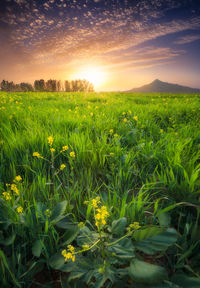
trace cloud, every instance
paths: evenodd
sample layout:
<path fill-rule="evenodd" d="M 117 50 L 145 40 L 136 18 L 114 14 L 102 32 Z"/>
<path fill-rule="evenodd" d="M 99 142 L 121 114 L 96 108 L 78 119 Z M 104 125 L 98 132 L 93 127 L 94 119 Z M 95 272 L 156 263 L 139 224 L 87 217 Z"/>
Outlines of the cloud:
<path fill-rule="evenodd" d="M 190 43 L 197 40 L 200 40 L 200 35 L 188 35 L 181 37 L 173 43 L 177 44 L 185 44 Z"/>
<path fill-rule="evenodd" d="M 41 71 L 52 70 L 50 71 L 66 70 L 68 66 L 70 70 L 75 63 L 91 61 L 96 61 L 108 67 L 123 67 L 133 65 L 136 67 L 148 65 L 157 65 L 162 62 L 174 59 L 185 52 L 173 48 L 171 43 L 165 43 L 163 47 L 156 48 L 151 46 L 148 41 L 154 40 L 175 33 L 183 32 L 189 30 L 196 30 L 200 28 L 200 17 L 196 13 L 191 13 L 184 19 L 177 17 L 171 20 L 164 15 L 170 10 L 178 9 L 188 1 L 174 0 L 143 0 L 139 1 L 117 0 L 84 0 L 80 1 L 48 0 L 41 1 L 31 0 L 20 0 L 10 1 L 0 0 L 0 16 L 1 20 L 0 29 L 0 41 L 6 43 L 0 47 L 0 55 L 6 55 L 7 61 L 3 60 L 4 65 L 2 71 L 12 71 L 13 66 L 18 67 L 22 70 L 27 71 L 31 66 L 34 74 L 38 67 Z M 176 44 L 188 43 L 198 39 L 193 36 L 177 38 Z"/>

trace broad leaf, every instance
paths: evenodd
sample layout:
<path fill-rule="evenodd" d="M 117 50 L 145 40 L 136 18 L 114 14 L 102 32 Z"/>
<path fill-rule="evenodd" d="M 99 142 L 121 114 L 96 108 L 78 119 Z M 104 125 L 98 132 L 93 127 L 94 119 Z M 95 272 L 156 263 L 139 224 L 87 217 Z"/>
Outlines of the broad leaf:
<path fill-rule="evenodd" d="M 67 203 L 67 201 L 63 201 L 59 203 L 58 203 L 55 207 L 52 212 L 52 214 L 50 218 L 50 221 L 56 222 L 60 220 L 62 215 L 63 215 L 66 209 Z"/>
<path fill-rule="evenodd" d="M 129 269 L 129 274 L 131 278 L 135 281 L 140 283 L 155 284 L 160 282 L 165 279 L 167 279 L 167 275 L 166 271 L 163 267 L 152 264 L 143 261 L 137 260 L 139 259 L 134 259 L 133 261 L 132 259 Z"/>
<path fill-rule="evenodd" d="M 32 254 L 37 257 L 40 257 L 42 250 L 42 245 L 41 240 L 36 240 L 33 245 L 32 248 Z"/>
<path fill-rule="evenodd" d="M 112 225 L 111 230 L 112 234 L 117 235 L 121 235 L 123 234 L 127 224 L 127 219 L 124 217 L 117 220 L 114 220 L 112 223 Z"/>
<path fill-rule="evenodd" d="M 135 243 L 135 248 L 136 248 L 147 254 L 153 255 L 160 251 L 164 251 L 171 245 L 176 242 L 178 236 L 174 228 L 168 228 L 167 230 L 162 233 L 155 236 L 149 238 L 145 240 L 139 241 Z"/>
<path fill-rule="evenodd" d="M 64 265 L 65 261 L 64 257 L 60 254 L 62 253 L 57 253 L 53 255 L 49 260 L 49 264 L 51 267 L 52 268 L 58 270 Z"/>
<path fill-rule="evenodd" d="M 158 227 L 149 227 L 142 229 L 134 232 L 133 236 L 136 241 L 140 241 L 145 240 L 149 238 L 154 237 L 159 234 L 163 233 L 165 230 L 165 229 Z"/>
<path fill-rule="evenodd" d="M 181 288 L 199 288 L 200 286 L 200 278 L 190 277 L 189 277 L 184 274 L 177 274 L 172 277 L 172 283 L 173 281 L 176 285 L 180 285 Z"/>

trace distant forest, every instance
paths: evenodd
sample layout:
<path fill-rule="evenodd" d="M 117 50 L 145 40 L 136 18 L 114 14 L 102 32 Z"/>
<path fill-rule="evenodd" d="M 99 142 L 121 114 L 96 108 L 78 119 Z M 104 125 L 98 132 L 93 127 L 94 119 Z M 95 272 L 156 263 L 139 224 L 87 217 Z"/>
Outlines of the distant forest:
<path fill-rule="evenodd" d="M 59 92 L 63 91 L 68 92 L 94 92 L 94 88 L 93 84 L 86 80 L 74 80 L 70 81 L 66 80 L 64 82 L 60 80 L 53 80 L 51 79 L 46 81 L 42 79 L 34 81 L 34 85 L 27 83 L 23 82 L 19 84 L 15 84 L 12 80 L 11 82 L 4 80 L 3 79 L 0 85 L 1 91 L 16 92 L 41 91 L 54 92 Z"/>

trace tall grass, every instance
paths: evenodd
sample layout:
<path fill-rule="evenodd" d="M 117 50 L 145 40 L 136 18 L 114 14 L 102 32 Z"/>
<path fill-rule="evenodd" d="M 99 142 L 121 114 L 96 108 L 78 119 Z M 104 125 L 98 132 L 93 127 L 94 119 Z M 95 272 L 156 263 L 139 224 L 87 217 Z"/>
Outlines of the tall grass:
<path fill-rule="evenodd" d="M 200 95 L 190 95 L 154 94 L 147 95 L 116 93 L 30 93 L 10 93 L 0 92 L 0 192 L 6 191 L 6 183 L 11 183 L 18 174 L 23 178 L 22 200 L 21 204 L 27 211 L 27 221 L 30 227 L 29 236 L 24 230 L 16 233 L 22 237 L 17 246 L 13 241 L 13 265 L 24 265 L 27 260 L 26 255 L 30 254 L 30 248 L 25 242 L 33 242 L 34 234 L 49 238 L 45 254 L 47 258 L 58 247 L 59 236 L 53 227 L 49 234 L 41 230 L 39 221 L 37 218 L 38 202 L 52 210 L 56 204 L 64 200 L 68 200 L 67 211 L 77 222 L 91 220 L 91 214 L 84 202 L 99 195 L 106 206 L 112 210 L 112 220 L 126 216 L 129 222 L 138 221 L 143 224 L 152 222 L 157 212 L 166 207 L 176 207 L 176 203 L 185 202 L 173 210 L 169 209 L 172 216 L 171 224 L 187 237 L 183 219 L 188 219 L 188 229 L 192 229 L 192 223 L 199 227 L 199 204 L 200 182 Z M 62 163 L 67 167 L 54 179 L 53 190 L 51 183 L 51 170 L 47 161 L 33 157 L 33 152 L 38 152 L 44 157 L 50 160 L 51 156 L 47 139 L 50 135 L 54 137 L 55 156 L 64 145 L 68 145 L 70 150 L 65 153 L 61 153 L 55 159 L 54 164 L 58 169 Z M 9 272 L 14 284 L 26 272 L 14 269 L 20 274 L 14 276 Z M 10 248 L 1 252 L 7 254 L 2 257 L 2 263 L 6 263 L 6 257 L 10 257 Z M 192 237 L 193 249 L 191 255 L 200 245 Z M 76 159 L 70 159 L 69 151 L 75 151 Z M 178 259 L 178 264 L 186 258 L 189 254 Z M 31 272 L 25 275 L 31 278 Z M 3 271 L 3 278 L 7 278 Z M 196 265 L 190 265 L 196 269 Z M 195 275 L 199 273 L 197 268 Z"/>

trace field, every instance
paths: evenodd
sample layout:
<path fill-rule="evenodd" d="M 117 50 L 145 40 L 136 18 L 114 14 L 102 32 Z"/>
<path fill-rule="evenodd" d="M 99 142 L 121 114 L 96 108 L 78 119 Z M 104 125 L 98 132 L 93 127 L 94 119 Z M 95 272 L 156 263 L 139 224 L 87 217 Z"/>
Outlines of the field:
<path fill-rule="evenodd" d="M 161 288 L 200 287 L 200 223 L 199 219 L 200 205 L 199 197 L 200 189 L 200 95 L 185 95 L 155 94 L 147 95 L 116 93 L 47 93 L 43 92 L 9 93 L 0 92 L 0 255 L 0 287 L 127 287 L 140 288 L 144 287 Z"/>

